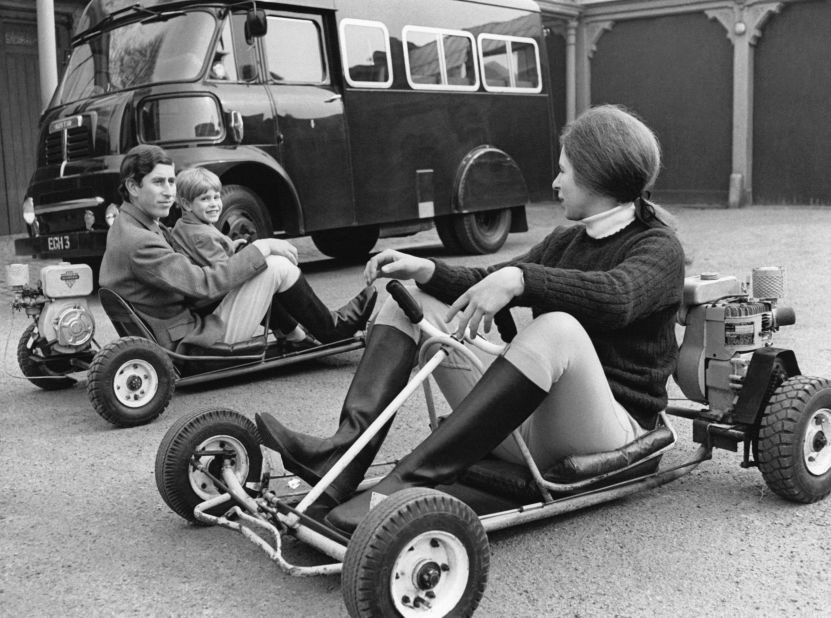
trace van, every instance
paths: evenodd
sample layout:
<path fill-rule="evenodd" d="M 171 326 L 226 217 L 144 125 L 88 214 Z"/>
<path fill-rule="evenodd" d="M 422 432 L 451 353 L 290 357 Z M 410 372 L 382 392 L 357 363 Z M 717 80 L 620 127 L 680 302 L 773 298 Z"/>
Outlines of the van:
<path fill-rule="evenodd" d="M 136 144 L 157 144 L 170 152 L 178 169 L 203 166 L 222 178 L 224 210 L 217 226 L 230 237 L 310 237 L 323 254 L 340 258 L 364 257 L 381 237 L 410 235 L 434 226 L 448 251 L 480 254 L 499 250 L 510 232 L 527 231 L 525 207 L 530 200 L 549 196 L 553 173 L 552 128 L 542 22 L 537 4 L 527 0 L 302 0 L 282 2 L 225 0 L 92 0 L 79 18 L 64 76 L 41 119 L 37 164 L 22 208 L 30 237 L 16 240 L 16 254 L 94 262 L 104 253 L 107 230 L 119 210 L 119 167 L 125 153 Z"/>

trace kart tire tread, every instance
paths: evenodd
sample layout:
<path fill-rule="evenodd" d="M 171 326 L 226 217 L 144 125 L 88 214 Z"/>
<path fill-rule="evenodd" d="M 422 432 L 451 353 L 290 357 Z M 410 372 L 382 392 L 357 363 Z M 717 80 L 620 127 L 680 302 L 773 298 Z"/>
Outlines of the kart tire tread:
<path fill-rule="evenodd" d="M 774 493 L 790 501 L 807 504 L 821 500 L 831 493 L 831 469 L 820 476 L 812 475 L 807 469 L 803 460 L 803 441 L 807 423 L 812 413 L 821 402 L 826 407 L 831 406 L 831 380 L 805 376 L 795 376 L 783 382 L 773 395 L 763 415 L 759 431 L 758 450 L 758 464 L 767 485 Z"/>
<path fill-rule="evenodd" d="M 114 425 L 121 427 L 132 427 L 149 423 L 160 415 L 167 408 L 175 389 L 175 369 L 171 359 L 159 345 L 143 337 L 135 336 L 128 336 L 119 338 L 103 347 L 95 356 L 88 372 L 88 382 L 87 386 L 89 398 L 96 412 L 103 418 Z M 115 372 L 133 358 L 140 359 L 152 364 L 158 376 L 158 388 L 146 405 L 134 408 L 130 408 L 120 403 L 113 391 L 113 383 Z"/>
<path fill-rule="evenodd" d="M 390 591 L 390 577 L 396 555 L 419 533 L 445 528 L 450 529 L 464 540 L 470 564 L 470 574 L 464 594 L 447 616 L 471 616 L 479 603 L 486 587 L 490 556 L 487 536 L 476 514 L 460 500 L 436 490 L 424 488 L 410 488 L 392 494 L 371 510 L 357 528 L 348 545 L 344 560 L 342 576 L 342 589 L 347 610 L 352 617 L 398 615 Z"/>
<path fill-rule="evenodd" d="M 166 432 L 157 450 L 154 472 L 157 488 L 164 501 L 171 510 L 188 521 L 197 525 L 206 525 L 195 518 L 194 507 L 204 500 L 196 495 L 190 485 L 188 474 L 192 453 L 203 441 L 217 435 L 230 435 L 245 443 L 250 463 L 247 481 L 259 480 L 262 468 L 261 439 L 256 425 L 249 419 L 238 412 L 227 408 L 209 408 L 194 411 L 178 419 Z M 225 512 L 229 507 L 220 505 L 215 514 Z"/>

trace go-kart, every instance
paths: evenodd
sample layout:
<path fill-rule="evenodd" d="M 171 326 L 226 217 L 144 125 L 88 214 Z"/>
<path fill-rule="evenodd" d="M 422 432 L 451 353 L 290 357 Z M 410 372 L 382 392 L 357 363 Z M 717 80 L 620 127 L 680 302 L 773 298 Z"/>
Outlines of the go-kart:
<path fill-rule="evenodd" d="M 256 425 L 245 416 L 226 407 L 194 412 L 177 420 L 159 445 L 155 466 L 156 483 L 163 499 L 175 513 L 195 524 L 219 525 L 237 531 L 264 550 L 286 573 L 298 576 L 341 573 L 343 598 L 351 616 L 435 616 L 472 614 L 485 591 L 489 562 L 487 533 L 596 505 L 679 479 L 710 458 L 715 447 L 735 451 L 743 444 L 742 467 L 758 466 L 769 488 L 784 499 L 804 503 L 819 501 L 831 492 L 831 382 L 800 375 L 793 351 L 771 347 L 771 336 L 779 327 L 795 323 L 793 310 L 776 306 L 776 296 L 758 297 L 754 270 L 754 297 L 735 278 L 706 275 L 686 278 L 683 307 L 677 321 L 686 328 L 675 379 L 693 407 L 674 404 L 661 413 L 657 428 L 616 451 L 567 457 L 549 470 L 539 470 L 518 432 L 513 436 L 526 458 L 524 467 L 488 457 L 469 468 L 455 484 L 434 489 L 416 488 L 398 492 L 378 503 L 349 538 L 329 526 L 310 508 L 328 486 L 415 390 L 424 386 L 431 427 L 439 423 L 428 378 L 452 348 L 478 362 L 471 345 L 495 354 L 502 349 L 479 338 L 458 341 L 424 320 L 420 308 L 400 283 L 392 282 L 386 287 L 408 315 L 430 337 L 421 348 L 420 367 L 409 383 L 317 484 L 305 491 L 268 468 Z M 661 465 L 662 457 L 677 441 L 669 416 L 691 419 L 697 450 L 678 464 Z M 282 553 L 282 535 L 292 535 L 335 560 L 315 567 L 291 564 Z M 371 486 L 378 479 L 365 479 L 359 491 Z"/>
<path fill-rule="evenodd" d="M 101 347 L 94 339 L 95 321 L 85 298 L 94 290 L 90 266 L 62 263 L 44 267 L 37 285 L 31 286 L 20 265 L 14 265 L 18 274 L 9 273 L 8 279 L 14 293 L 13 308 L 25 311 L 32 320 L 19 340 L 17 352 L 19 368 L 31 383 L 46 390 L 68 389 L 78 381 L 70 374 L 86 370 L 88 395 L 96 412 L 112 424 L 123 428 L 149 423 L 165 410 L 177 385 L 186 386 L 256 371 L 260 371 L 362 348 L 364 344 L 363 332 L 339 341 L 307 347 L 297 347 L 276 336 L 264 326 L 262 334 L 244 342 L 233 344 L 217 344 L 204 348 L 192 346 L 183 354 L 162 347 L 148 325 L 126 300 L 110 289 L 101 288 L 98 293 L 102 307 L 114 326 L 119 338 Z M 263 324 L 268 324 L 270 310 Z"/>

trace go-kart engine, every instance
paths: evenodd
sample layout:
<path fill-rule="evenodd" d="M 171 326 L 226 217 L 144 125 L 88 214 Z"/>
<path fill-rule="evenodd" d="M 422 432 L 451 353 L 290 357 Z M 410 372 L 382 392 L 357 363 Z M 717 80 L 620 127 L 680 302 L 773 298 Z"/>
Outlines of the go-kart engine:
<path fill-rule="evenodd" d="M 723 277 L 709 273 L 685 279 L 684 299 L 678 320 L 685 328 L 675 379 L 686 397 L 709 406 L 708 415 L 718 420 L 729 420 L 745 379 L 753 352 L 772 343 L 772 335 L 778 328 L 796 322 L 792 308 L 776 306 L 783 289 L 781 269 L 769 267 L 753 271 L 752 293 L 747 292 L 748 285 L 741 283 L 734 277 Z"/>
<path fill-rule="evenodd" d="M 42 267 L 40 280 L 35 287 L 28 284 L 28 268 L 24 265 L 10 265 L 7 269 L 7 278 L 14 293 L 13 308 L 23 310 L 37 321 L 38 334 L 46 341 L 53 344 L 52 350 L 59 353 L 71 354 L 88 345 L 94 334 L 95 324 L 93 316 L 87 305 L 86 297 L 93 291 L 93 278 L 92 269 L 86 264 L 73 265 L 66 263 Z"/>

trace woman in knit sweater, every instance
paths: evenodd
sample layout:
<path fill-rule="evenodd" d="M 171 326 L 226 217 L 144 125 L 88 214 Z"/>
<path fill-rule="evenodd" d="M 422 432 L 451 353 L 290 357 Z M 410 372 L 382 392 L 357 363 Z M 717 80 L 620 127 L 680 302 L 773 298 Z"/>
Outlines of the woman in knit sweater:
<path fill-rule="evenodd" d="M 377 499 L 410 486 L 432 486 L 452 482 L 460 472 L 489 453 L 510 461 L 522 461 L 510 432 L 519 427 L 538 466 L 544 470 L 563 456 L 618 449 L 652 427 L 667 400 L 666 383 L 678 356 L 673 322 L 682 297 L 685 255 L 677 238 L 642 195 L 653 186 L 660 167 L 660 148 L 652 131 L 637 118 L 617 106 L 603 106 L 588 110 L 564 130 L 558 173 L 553 185 L 568 218 L 581 224 L 558 227 L 526 254 L 488 268 L 468 268 L 387 250 L 370 259 L 365 272 L 368 282 L 384 277 L 416 281 L 415 294 L 428 318 L 460 336 L 467 330 L 501 341 L 492 326 L 497 313 L 511 306 L 531 307 L 534 320 L 517 334 L 503 355 L 493 360 L 483 375 L 460 354 L 453 355 L 433 374 L 454 412 L 372 489 L 348 500 L 377 452 L 386 432 L 382 431 L 322 497 L 333 507 L 326 520 L 342 530 L 351 531 Z M 285 468 L 314 484 L 405 385 L 422 335 L 391 299 L 381 310 L 345 402 L 338 431 L 323 440 L 289 430 L 266 413 L 256 418 L 266 445 L 281 453 Z"/>

